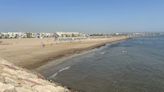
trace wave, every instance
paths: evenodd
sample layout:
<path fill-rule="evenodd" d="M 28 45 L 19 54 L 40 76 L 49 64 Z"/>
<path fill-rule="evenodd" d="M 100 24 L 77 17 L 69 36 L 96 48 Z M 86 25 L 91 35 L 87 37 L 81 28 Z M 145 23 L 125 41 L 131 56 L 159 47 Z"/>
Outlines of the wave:
<path fill-rule="evenodd" d="M 129 51 L 123 50 L 122 49 L 122 53 L 127 53 Z"/>
<path fill-rule="evenodd" d="M 69 66 L 65 67 L 59 70 L 59 72 L 61 72 L 65 70 L 67 70 L 72 66 Z"/>
<path fill-rule="evenodd" d="M 49 77 L 51 78 L 55 78 L 60 72 L 70 69 L 71 66 L 66 66 L 68 67 L 65 67 L 59 70 L 51 76 Z"/>
<path fill-rule="evenodd" d="M 103 55 L 106 53 L 104 52 L 99 53 Z"/>

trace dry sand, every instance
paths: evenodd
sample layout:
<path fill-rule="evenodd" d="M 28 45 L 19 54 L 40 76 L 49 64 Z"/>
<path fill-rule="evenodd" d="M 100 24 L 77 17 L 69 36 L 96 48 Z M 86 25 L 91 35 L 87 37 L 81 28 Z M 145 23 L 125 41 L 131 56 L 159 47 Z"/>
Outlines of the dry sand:
<path fill-rule="evenodd" d="M 34 69 L 40 66 L 45 64 L 50 61 L 54 59 L 57 59 L 62 57 L 71 55 L 75 53 L 80 53 L 80 52 L 88 50 L 99 47 L 108 43 L 115 41 L 124 40 L 128 38 L 129 37 L 123 36 L 116 36 L 118 37 L 105 38 L 89 39 L 80 41 L 80 42 L 69 42 L 58 43 L 52 38 L 39 39 L 35 38 L 27 39 L 0 39 L 0 57 L 1 57 L 7 60 L 12 63 L 16 64 L 16 65 L 30 69 Z M 45 45 L 45 47 L 42 47 L 42 43 L 46 44 Z"/>

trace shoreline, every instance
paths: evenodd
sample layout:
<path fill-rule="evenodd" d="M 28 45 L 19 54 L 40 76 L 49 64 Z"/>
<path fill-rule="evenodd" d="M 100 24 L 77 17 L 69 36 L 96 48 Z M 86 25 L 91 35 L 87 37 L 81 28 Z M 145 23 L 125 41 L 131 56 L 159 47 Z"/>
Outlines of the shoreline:
<path fill-rule="evenodd" d="M 87 54 L 103 49 L 103 47 L 107 46 L 108 45 L 119 44 L 117 43 L 123 42 L 129 39 L 129 38 L 127 39 L 116 41 L 111 42 L 107 43 L 97 46 L 97 48 L 89 49 L 90 50 L 85 50 L 81 52 L 72 54 L 68 56 L 64 57 L 62 57 L 58 59 L 53 60 L 48 63 L 44 65 L 39 67 L 36 69 L 34 70 L 36 71 L 46 78 L 46 79 L 50 81 L 54 82 L 56 81 L 50 79 L 56 76 L 61 72 L 70 68 L 73 64 L 78 62 L 79 61 L 73 62 L 67 62 L 66 60 L 73 58 L 80 57 Z M 81 92 L 81 91 L 70 87 L 59 82 L 57 82 L 59 85 L 64 86 L 70 90 L 72 90 L 78 92 L 78 91 Z M 57 67 L 57 70 L 56 68 L 54 72 L 53 67 Z"/>
<path fill-rule="evenodd" d="M 56 44 L 53 39 L 42 39 L 42 41 L 39 39 L 21 39 L 15 40 L 17 39 L 11 40 L 1 40 L 3 45 L 2 46 L 0 43 L 0 53 L 1 57 L 10 62 L 18 66 L 32 70 L 34 70 L 39 67 L 46 64 L 47 63 L 51 62 L 52 60 L 56 60 L 61 58 L 71 56 L 71 55 L 80 53 L 91 50 L 95 48 L 98 48 L 112 42 L 129 39 L 127 36 L 119 36 L 117 37 L 106 38 L 96 39 L 91 39 L 83 40 L 79 42 L 72 42 L 60 43 Z M 45 43 L 45 47 L 43 48 L 40 43 L 41 42 Z M 6 45 L 3 44 L 8 44 Z"/>
<path fill-rule="evenodd" d="M 18 40 L 19 41 L 15 43 L 8 41 L 11 43 L 4 43 L 0 44 L 0 52 L 1 58 L 5 59 L 6 60 L 13 65 L 8 68 L 11 68 L 11 70 L 14 65 L 15 68 L 15 65 L 23 68 L 20 68 L 22 72 L 27 72 L 25 71 L 29 70 L 29 74 L 33 74 L 35 71 L 37 76 L 37 73 L 42 75 L 44 78 L 43 80 L 48 80 L 46 76 L 45 75 L 44 77 L 42 73 L 38 71 L 39 69 L 39 68 L 43 67 L 50 68 L 45 65 L 51 64 L 53 62 L 57 63 L 56 64 L 56 66 L 62 62 L 57 62 L 57 60 L 61 59 L 65 59 L 65 60 L 71 57 L 75 57 L 78 55 L 80 55 L 91 52 L 91 51 L 101 47 L 105 46 L 106 44 L 115 43 L 129 39 L 128 37 L 113 37 L 113 38 L 93 40 L 89 41 L 91 40 L 84 42 L 86 41 L 80 42 L 66 43 L 56 44 L 54 45 L 50 43 L 52 42 L 47 42 L 46 46 L 45 47 L 45 48 L 40 47 L 40 45 L 36 44 L 33 43 L 32 45 L 28 44 L 24 44 Z M 72 89 L 66 86 L 61 84 L 62 83 L 57 83 L 53 81 L 49 80 L 50 83 L 54 83 L 56 86 L 56 84 L 60 86 L 62 90 L 65 90 L 65 88 L 69 90 L 74 92 L 74 89 Z M 29 77 L 25 77 L 25 81 L 27 78 Z M 43 70 L 46 68 L 42 68 Z M 28 40 L 30 41 L 29 38 Z M 6 44 L 8 45 L 3 45 Z M 47 39 L 45 40 L 47 41 Z M 65 63 L 64 61 L 63 63 Z M 17 85 L 17 82 L 16 83 Z"/>
<path fill-rule="evenodd" d="M 104 47 L 109 44 L 109 45 L 116 44 L 123 41 L 124 41 L 128 40 L 126 39 L 123 40 L 115 41 L 107 43 L 101 44 L 92 48 L 83 50 L 82 51 L 78 51 L 78 53 L 73 53 L 69 54 L 69 55 L 54 59 L 46 63 L 46 64 L 39 67 L 33 70 L 39 72 L 40 73 L 46 77 L 49 77 L 49 73 L 48 76 L 46 73 L 48 72 L 44 70 L 47 70 L 51 67 L 56 67 L 61 64 L 65 63 L 69 63 L 67 62 L 66 61 L 66 60 L 77 57 L 85 55 L 89 53 L 91 53 L 100 49 Z"/>
<path fill-rule="evenodd" d="M 39 66 L 38 64 L 39 67 L 36 68 L 38 68 L 44 66 L 44 64 L 51 63 L 51 61 L 54 62 L 52 61 L 56 61 L 60 59 L 72 57 L 73 55 L 82 54 L 86 52 L 86 53 L 90 51 L 91 50 L 98 48 L 99 48 L 106 45 L 107 44 L 99 44 L 88 48 L 80 49 L 71 49 L 67 51 L 64 53 L 59 54 L 59 55 L 52 58 L 50 58 L 47 60 L 43 61 L 43 64 L 42 62 Z M 47 61 L 48 61 L 48 62 L 47 63 Z"/>
<path fill-rule="evenodd" d="M 44 60 L 39 63 L 38 63 L 35 65 L 27 67 L 29 69 L 34 69 L 35 70 L 40 67 L 45 66 L 43 65 L 52 62 L 50 61 L 55 61 L 59 59 L 71 57 L 72 55 L 81 54 L 86 52 L 90 50 L 92 50 L 96 48 L 99 48 L 106 45 L 105 43 L 101 44 L 98 44 L 94 46 L 86 48 L 76 49 L 70 49 L 66 51 L 64 52 L 66 53 L 60 53 L 56 56 L 49 58 L 48 58 Z"/>
<path fill-rule="evenodd" d="M 46 66 L 47 64 L 53 62 L 57 61 L 61 59 L 65 59 L 64 60 L 69 58 L 72 57 L 70 58 L 75 57 L 77 56 L 75 55 L 80 55 L 88 53 L 93 50 L 96 49 L 100 48 L 107 45 L 108 44 L 112 44 L 127 40 L 128 39 L 129 39 L 128 37 L 127 39 L 123 39 L 109 42 L 106 42 L 94 45 L 95 46 L 91 46 L 87 48 L 72 49 L 71 49 L 67 51 L 64 53 L 58 54 L 57 56 L 49 58 L 46 60 L 45 59 L 42 63 L 35 65 L 37 66 L 31 66 L 33 67 L 37 67 L 32 69 L 35 70 L 44 70 L 44 68 L 42 69 L 40 68 Z M 60 63 L 59 61 L 58 63 Z M 28 68 L 30 68 L 29 66 Z"/>

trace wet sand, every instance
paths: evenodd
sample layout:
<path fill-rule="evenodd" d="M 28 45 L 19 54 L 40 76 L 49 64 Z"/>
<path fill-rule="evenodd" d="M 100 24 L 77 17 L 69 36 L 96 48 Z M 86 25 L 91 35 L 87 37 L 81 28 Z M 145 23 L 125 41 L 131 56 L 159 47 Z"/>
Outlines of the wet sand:
<path fill-rule="evenodd" d="M 59 59 L 59 58 L 69 56 L 76 53 L 80 53 L 86 51 L 103 46 L 104 45 L 107 43 L 128 39 L 124 36 L 116 36 L 118 37 L 104 38 L 92 39 L 88 39 L 76 42 L 64 42 L 60 43 L 53 40 L 55 39 L 51 38 L 39 39 L 34 38 L 28 39 L 0 39 L 0 57 L 1 57 L 16 65 L 32 70 L 44 65 L 52 60 Z M 45 47 L 42 46 L 42 42 L 45 46 Z"/>

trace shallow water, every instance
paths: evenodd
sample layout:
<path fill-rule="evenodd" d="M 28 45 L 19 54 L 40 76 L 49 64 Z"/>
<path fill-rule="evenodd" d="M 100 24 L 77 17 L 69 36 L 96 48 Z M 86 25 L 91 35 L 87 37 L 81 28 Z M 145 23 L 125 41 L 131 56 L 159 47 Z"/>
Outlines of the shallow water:
<path fill-rule="evenodd" d="M 117 44 L 108 45 L 100 49 L 84 55 L 73 58 L 66 60 L 70 63 L 65 63 L 61 64 L 57 67 L 53 67 L 51 70 L 51 74 L 53 72 L 48 78 L 55 81 L 74 89 L 79 90 L 83 92 L 164 92 L 164 37 L 143 37 L 145 38 L 141 38 L 129 39 L 131 40 L 121 42 Z"/>

